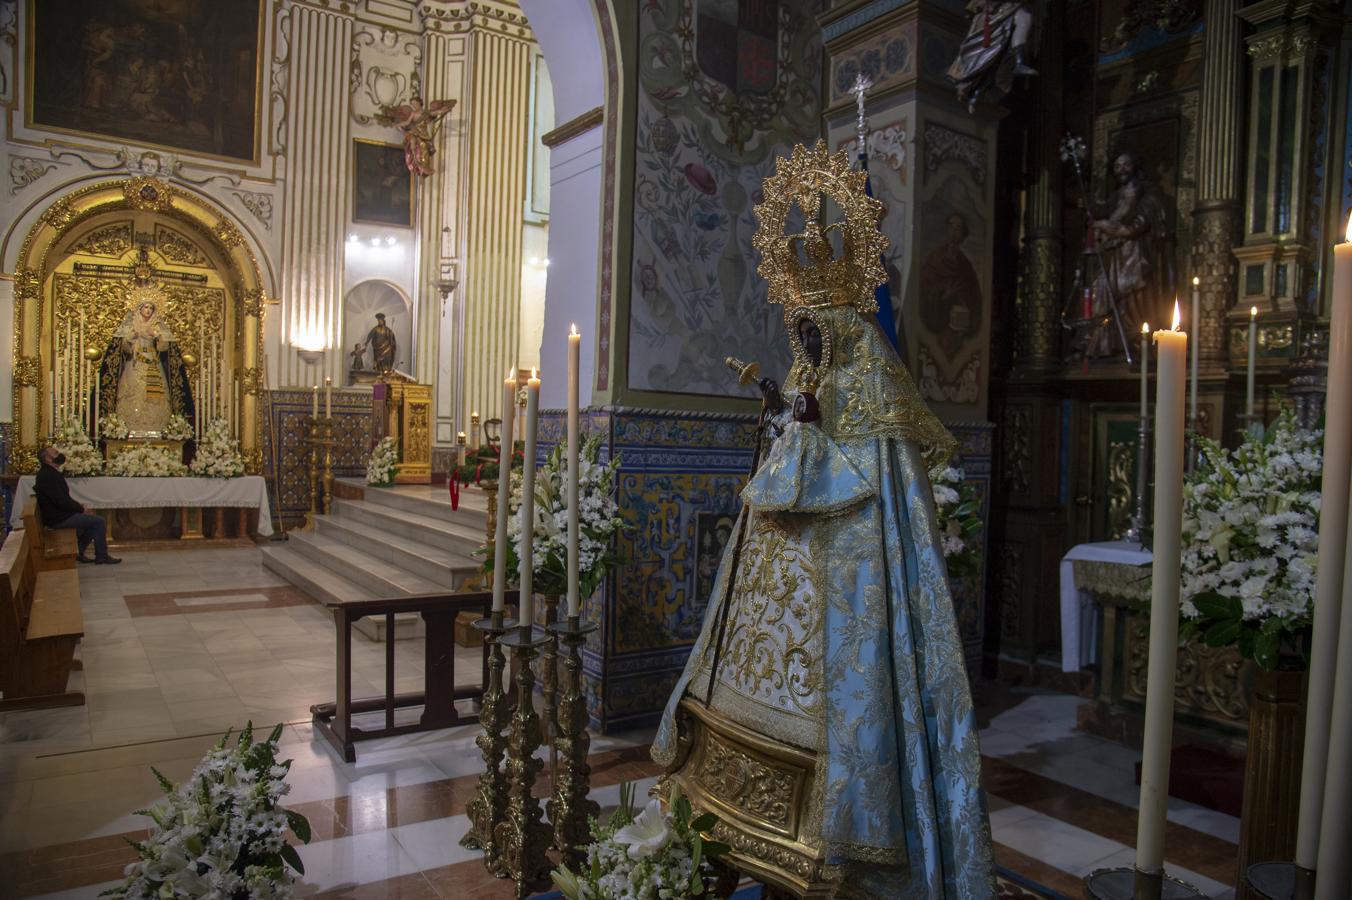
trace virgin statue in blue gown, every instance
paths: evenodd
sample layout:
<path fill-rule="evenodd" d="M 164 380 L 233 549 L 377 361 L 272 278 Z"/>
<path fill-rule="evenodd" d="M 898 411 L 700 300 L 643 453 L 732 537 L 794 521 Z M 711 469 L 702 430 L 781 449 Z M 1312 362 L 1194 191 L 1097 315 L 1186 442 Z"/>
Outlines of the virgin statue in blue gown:
<path fill-rule="evenodd" d="M 836 897 L 977 899 L 995 896 L 990 833 L 980 779 L 980 756 L 969 686 L 939 537 L 928 469 L 951 454 L 954 440 L 927 408 L 903 365 L 876 323 L 872 288 L 882 280 L 876 205 L 842 153 L 829 157 L 821 144 L 811 152 L 799 146 L 766 183 L 757 240 L 772 302 L 783 302 L 794 361 L 782 389 L 783 409 L 769 421 L 770 447 L 742 494 L 743 507 L 719 569 L 702 630 L 665 712 L 651 752 L 694 803 L 721 815 L 715 837 L 732 845 L 733 865 L 801 895 L 831 896 L 809 885 L 826 882 Z M 819 221 L 821 192 L 846 211 L 839 238 L 845 252 L 836 256 Z M 783 236 L 785 198 L 801 207 L 809 224 L 801 235 Z"/>

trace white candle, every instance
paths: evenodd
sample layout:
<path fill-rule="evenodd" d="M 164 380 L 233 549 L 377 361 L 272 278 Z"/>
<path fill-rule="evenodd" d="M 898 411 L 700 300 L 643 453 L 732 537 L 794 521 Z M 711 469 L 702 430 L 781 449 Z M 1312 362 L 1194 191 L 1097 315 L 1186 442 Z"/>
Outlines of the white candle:
<path fill-rule="evenodd" d="M 206 420 L 208 415 L 207 402 L 205 391 L 205 369 L 206 363 L 204 330 L 199 330 L 199 351 L 197 356 L 196 383 L 196 412 L 198 436 L 205 434 L 207 424 Z"/>
<path fill-rule="evenodd" d="M 1157 384 L 1155 414 L 1155 476 L 1150 634 L 1136 861 L 1136 870 L 1150 875 L 1163 872 L 1163 845 L 1166 822 L 1173 719 L 1181 568 L 1181 533 L 1184 444 L 1184 404 L 1187 334 L 1179 330 L 1180 312 L 1176 301 L 1172 331 L 1156 331 L 1157 359 Z"/>
<path fill-rule="evenodd" d="M 97 427 L 100 416 L 101 360 L 91 362 L 93 382 L 93 413 L 90 426 L 95 429 L 90 435 L 93 444 L 97 447 L 98 443 Z"/>
<path fill-rule="evenodd" d="M 1248 334 L 1248 359 L 1246 389 L 1246 427 L 1252 427 L 1255 407 L 1255 380 L 1257 336 L 1256 328 L 1257 306 L 1252 306 Z"/>
<path fill-rule="evenodd" d="M 312 386 L 312 418 L 317 419 L 318 417 L 319 389 L 317 384 Z"/>
<path fill-rule="evenodd" d="M 534 489 L 536 464 L 535 460 L 539 393 L 541 382 L 534 368 L 527 384 L 527 401 L 525 409 L 524 453 L 522 486 L 520 560 L 520 621 L 524 627 L 530 627 L 534 621 L 533 571 Z"/>
<path fill-rule="evenodd" d="M 567 456 L 568 463 L 567 486 L 568 531 L 567 536 L 567 615 L 571 618 L 579 616 L 579 552 L 580 530 L 579 501 L 580 438 L 579 425 L 579 377 L 580 337 L 574 324 L 568 337 L 567 374 Z"/>
<path fill-rule="evenodd" d="M 1193 284 L 1190 326 L 1193 336 L 1190 346 L 1190 397 L 1189 428 L 1195 431 L 1198 427 L 1198 407 L 1200 333 L 1200 279 L 1195 275 L 1192 280 Z"/>
<path fill-rule="evenodd" d="M 85 417 L 88 394 L 87 374 L 88 364 L 84 357 L 85 343 L 85 312 L 81 311 L 75 361 L 78 374 L 77 382 L 78 386 L 78 401 L 76 405 L 76 410 L 79 417 L 83 422 Z"/>
<path fill-rule="evenodd" d="M 69 414 L 72 408 L 76 387 L 74 383 L 74 369 L 71 358 L 74 346 L 72 320 L 68 316 L 67 321 L 65 349 L 62 356 L 63 368 L 62 418 Z"/>
<path fill-rule="evenodd" d="M 49 434 L 54 436 L 56 431 L 55 420 L 57 407 L 56 402 L 56 369 L 53 367 L 50 379 L 49 388 L 49 396 L 48 401 L 49 407 L 48 424 Z"/>
<path fill-rule="evenodd" d="M 1140 416 L 1144 419 L 1148 414 L 1149 361 L 1149 339 L 1150 331 L 1148 323 L 1143 322 L 1141 327 L 1140 350 Z"/>
<path fill-rule="evenodd" d="M 509 509 L 510 474 L 513 443 L 513 428 L 516 386 L 516 379 L 510 370 L 503 386 L 503 412 L 500 430 L 500 448 L 497 511 L 495 526 L 493 596 L 492 611 L 502 613 L 505 607 L 507 528 Z"/>
<path fill-rule="evenodd" d="M 332 380 L 331 376 L 325 376 L 325 418 L 331 418 L 332 414 Z"/>
<path fill-rule="evenodd" d="M 1330 304 L 1329 347 L 1317 575 L 1315 591 L 1297 839 L 1294 862 L 1306 870 L 1316 869 L 1328 751 L 1342 595 L 1352 467 L 1352 362 L 1352 215 L 1348 216 L 1348 242 L 1335 245 Z"/>
<path fill-rule="evenodd" d="M 479 413 L 476 411 L 471 413 L 471 422 L 470 447 L 477 450 L 479 446 L 479 434 L 480 420 Z"/>

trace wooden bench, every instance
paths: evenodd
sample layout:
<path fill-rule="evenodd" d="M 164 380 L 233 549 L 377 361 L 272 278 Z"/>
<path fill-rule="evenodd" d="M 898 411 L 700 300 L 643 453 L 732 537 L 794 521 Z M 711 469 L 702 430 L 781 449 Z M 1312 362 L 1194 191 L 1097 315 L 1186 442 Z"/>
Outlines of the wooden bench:
<path fill-rule="evenodd" d="M 0 548 L 0 692 L 0 710 L 84 705 L 84 693 L 66 690 L 70 674 L 75 667 L 74 651 L 83 634 L 78 573 L 72 568 L 40 570 L 33 563 L 31 532 L 28 528 L 10 533 Z"/>
<path fill-rule="evenodd" d="M 30 498 L 25 504 L 22 513 L 23 529 L 30 534 L 30 551 L 35 571 L 44 571 L 58 569 L 74 569 L 76 556 L 78 552 L 78 538 L 75 528 L 57 529 L 45 527 L 41 520 L 35 499 Z"/>

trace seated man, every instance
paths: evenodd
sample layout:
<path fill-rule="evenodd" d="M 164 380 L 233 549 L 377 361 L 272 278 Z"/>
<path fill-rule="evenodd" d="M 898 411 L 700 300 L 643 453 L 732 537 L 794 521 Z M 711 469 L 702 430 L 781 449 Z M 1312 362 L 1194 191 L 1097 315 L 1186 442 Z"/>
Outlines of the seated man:
<path fill-rule="evenodd" d="M 81 563 L 116 564 L 122 561 L 108 554 L 106 539 L 106 523 L 102 517 L 92 514 L 92 509 L 72 500 L 65 477 L 59 467 L 65 463 L 65 457 L 54 445 L 41 450 L 40 459 L 42 464 L 37 475 L 34 490 L 41 519 L 46 527 L 57 529 L 72 528 L 77 530 L 78 552 L 76 559 Z M 85 555 L 85 550 L 92 541 L 95 548 L 95 555 L 92 560 Z"/>

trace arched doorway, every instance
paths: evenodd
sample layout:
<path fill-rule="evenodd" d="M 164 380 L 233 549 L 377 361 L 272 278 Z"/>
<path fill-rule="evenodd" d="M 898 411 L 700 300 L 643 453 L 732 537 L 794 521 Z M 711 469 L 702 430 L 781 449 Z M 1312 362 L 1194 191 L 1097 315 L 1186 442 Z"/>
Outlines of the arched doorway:
<path fill-rule="evenodd" d="M 182 350 L 197 362 L 189 380 L 206 417 L 232 419 L 249 472 L 256 474 L 263 468 L 257 428 L 257 399 L 261 386 L 262 312 L 265 296 L 258 264 L 238 225 L 224 213 L 196 195 L 149 176 L 90 184 L 58 197 L 39 215 L 23 242 L 16 265 L 14 311 L 15 350 L 13 412 L 16 434 L 10 462 L 17 472 L 34 472 L 39 444 L 51 434 L 56 420 L 87 408 L 94 377 L 84 352 L 108 348 L 135 292 L 148 286 Z"/>
<path fill-rule="evenodd" d="M 384 315 L 385 323 L 395 334 L 397 349 L 393 369 L 406 373 L 411 373 L 413 321 L 412 302 L 397 286 L 385 280 L 373 279 L 356 284 L 346 295 L 343 306 L 342 348 L 350 355 L 344 369 L 348 374 L 348 384 L 353 383 L 351 355 L 359 344 L 364 342 L 378 315 Z M 365 368 L 371 369 L 373 361 L 369 346 L 365 351 Z"/>

